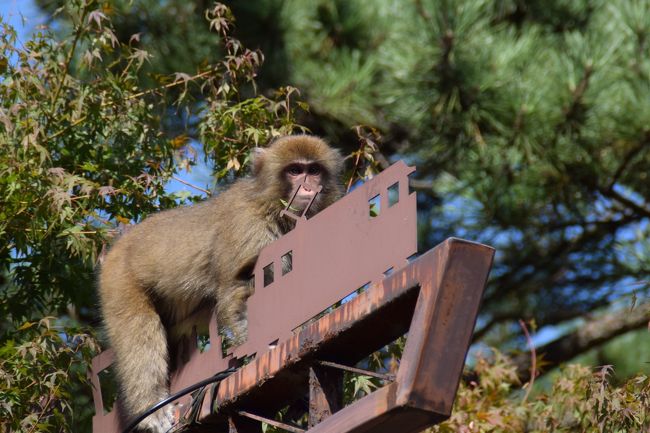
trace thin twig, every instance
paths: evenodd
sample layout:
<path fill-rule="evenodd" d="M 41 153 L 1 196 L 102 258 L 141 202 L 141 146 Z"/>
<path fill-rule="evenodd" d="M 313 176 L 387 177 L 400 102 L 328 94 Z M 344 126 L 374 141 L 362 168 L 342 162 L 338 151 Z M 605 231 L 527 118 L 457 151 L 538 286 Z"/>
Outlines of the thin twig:
<path fill-rule="evenodd" d="M 73 235 L 82 234 L 96 234 L 100 233 L 100 231 L 94 230 L 88 230 L 86 231 L 70 232 L 69 234 Z M 105 232 L 108 233 L 116 233 L 119 231 L 116 229 L 106 229 Z"/>
<path fill-rule="evenodd" d="M 79 27 L 78 27 L 70 50 L 67 57 L 64 65 L 63 74 L 59 82 L 55 91 L 54 96 L 52 100 L 52 110 L 49 116 L 54 116 L 54 112 L 56 107 L 56 102 L 59 96 L 66 78 L 68 74 L 69 68 L 71 63 L 79 40 L 82 34 L 84 27 L 84 23 L 88 9 L 88 4 L 85 4 L 80 17 Z"/>
<path fill-rule="evenodd" d="M 533 342 L 526 325 L 523 320 L 519 319 L 519 323 L 524 333 L 529 347 L 531 352 L 531 357 L 530 380 L 526 392 L 522 401 L 522 403 L 526 401 L 533 387 L 535 381 L 536 371 L 536 350 Z"/>
<path fill-rule="evenodd" d="M 150 89 L 136 93 L 127 97 L 126 100 L 130 100 L 153 93 L 162 89 L 167 89 L 178 85 L 187 83 L 196 79 L 201 78 L 208 75 L 214 71 L 212 70 L 209 70 L 202 72 L 188 78 L 187 80 L 179 79 L 175 81 L 156 88 Z"/>
<path fill-rule="evenodd" d="M 190 183 L 174 175 L 172 175 L 172 179 L 173 179 L 185 185 L 195 189 L 204 193 L 209 196 L 213 195 L 210 191 L 197 186 Z"/>
<path fill-rule="evenodd" d="M 355 176 L 358 170 L 358 167 L 361 154 L 361 149 L 357 154 L 351 175 L 346 189 L 346 193 L 348 193 L 349 192 L 353 182 L 355 178 Z"/>
<path fill-rule="evenodd" d="M 32 433 L 36 431 L 35 429 L 39 426 L 40 422 L 52 401 L 53 401 L 53 394 L 59 391 L 60 385 L 57 385 L 55 389 L 48 394 L 48 399 L 45 404 L 42 408 L 38 415 L 36 420 L 30 429 L 28 433 Z"/>
<path fill-rule="evenodd" d="M 418 14 L 427 21 L 431 21 L 432 17 L 426 10 L 423 5 L 421 0 L 416 0 L 415 3 Z"/>
<path fill-rule="evenodd" d="M 76 126 L 86 120 L 88 116 L 84 115 L 70 124 L 55 133 L 48 138 L 48 142 L 57 137 L 68 131 L 72 127 Z"/>
<path fill-rule="evenodd" d="M 613 189 L 616 183 L 619 179 L 624 173 L 628 166 L 631 162 L 650 142 L 650 136 L 644 140 L 639 143 L 626 154 L 623 159 L 619 167 L 614 174 L 606 189 L 609 190 Z"/>
<path fill-rule="evenodd" d="M 48 399 L 46 403 L 43 407 L 38 416 L 36 420 L 30 429 L 28 433 L 32 433 L 36 431 L 36 429 L 39 425 L 41 420 L 49 406 L 53 400 L 56 393 L 60 389 L 60 384 L 57 384 L 55 389 L 51 391 L 48 395 Z M 68 377 L 70 370 L 70 365 L 67 365 L 65 372 L 65 377 Z"/>
<path fill-rule="evenodd" d="M 118 232 L 118 230 L 116 229 L 105 229 L 104 231 L 96 230 L 90 230 L 71 232 L 66 233 L 70 235 L 89 234 L 96 234 L 104 232 L 111 233 Z M 26 228 L 22 231 L 29 232 L 36 232 L 43 233 L 49 231 L 46 229 L 36 229 Z"/>
<path fill-rule="evenodd" d="M 119 78 L 120 80 L 123 79 L 126 74 L 133 63 L 135 59 L 135 56 L 131 56 L 127 64 L 122 71 Z"/>

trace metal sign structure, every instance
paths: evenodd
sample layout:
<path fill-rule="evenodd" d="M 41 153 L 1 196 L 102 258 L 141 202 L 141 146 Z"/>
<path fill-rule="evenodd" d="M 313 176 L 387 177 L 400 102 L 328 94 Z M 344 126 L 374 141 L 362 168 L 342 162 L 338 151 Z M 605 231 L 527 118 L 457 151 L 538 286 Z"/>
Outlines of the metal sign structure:
<path fill-rule="evenodd" d="M 417 251 L 415 193 L 409 193 L 408 177 L 415 169 L 399 161 L 309 220 L 299 218 L 294 229 L 261 251 L 254 270 L 255 292 L 248 300 L 248 336 L 245 342 L 224 355 L 214 316 L 209 323 L 209 349 L 202 352 L 197 348 L 196 335 L 187 336 L 187 350 L 180 356 L 185 361 L 169 378 L 173 393 L 233 366 L 242 366 L 210 393 L 201 393 L 196 423 L 188 431 L 243 433 L 262 432 L 262 422 L 293 433 L 402 433 L 417 432 L 449 417 L 494 253 L 489 246 L 452 238 L 410 261 Z M 113 363 L 110 349 L 94 359 L 91 372 L 96 413 L 93 422 L 93 433 L 115 433 L 120 432 L 119 411 L 104 412 L 99 374 Z M 406 333 L 407 339 L 397 372 L 369 372 L 358 368 L 357 363 Z M 344 372 L 379 377 L 385 386 L 345 406 L 342 389 Z M 291 421 L 274 419 L 279 410 L 288 408 L 300 414 Z"/>

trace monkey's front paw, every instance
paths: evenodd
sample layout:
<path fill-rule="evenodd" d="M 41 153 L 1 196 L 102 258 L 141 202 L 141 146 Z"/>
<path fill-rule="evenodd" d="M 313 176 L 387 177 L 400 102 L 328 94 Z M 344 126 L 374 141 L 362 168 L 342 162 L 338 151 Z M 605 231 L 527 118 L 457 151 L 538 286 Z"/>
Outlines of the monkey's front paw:
<path fill-rule="evenodd" d="M 172 428 L 175 423 L 175 418 L 173 414 L 173 409 L 169 406 L 157 410 L 158 411 L 141 421 L 138 427 L 139 431 L 154 433 L 166 433 Z"/>
<path fill-rule="evenodd" d="M 246 341 L 247 337 L 247 319 L 242 319 L 233 324 L 232 329 L 233 338 L 232 339 L 232 344 L 236 346 L 241 344 Z"/>

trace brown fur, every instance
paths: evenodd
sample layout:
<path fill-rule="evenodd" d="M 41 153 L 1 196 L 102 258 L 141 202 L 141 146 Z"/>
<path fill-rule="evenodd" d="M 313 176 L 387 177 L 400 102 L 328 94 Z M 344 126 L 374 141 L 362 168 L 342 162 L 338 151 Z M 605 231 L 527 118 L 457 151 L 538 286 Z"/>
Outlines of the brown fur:
<path fill-rule="evenodd" d="M 279 216 L 284 206 L 280 200 L 289 200 L 294 187 L 284 178 L 287 165 L 295 162 L 320 164 L 324 169 L 320 180 L 323 188 L 310 209 L 310 214 L 330 204 L 342 194 L 338 179 L 342 166 L 340 155 L 319 138 L 300 135 L 280 138 L 254 156 L 252 177 L 239 180 L 221 194 L 198 205 L 165 211 L 151 216 L 124 234 L 111 249 L 102 265 L 99 280 L 101 305 L 108 337 L 116 355 L 116 366 L 126 416 L 133 417 L 168 395 L 169 353 L 167 327 L 187 317 L 199 307 L 208 303 L 215 305 L 219 326 L 228 328 L 237 336 L 245 333 L 245 301 L 251 293 L 250 271 L 260 250 L 291 228 L 291 220 Z M 142 428 L 158 433 L 170 427 L 169 414 L 160 411 L 140 423 Z"/>

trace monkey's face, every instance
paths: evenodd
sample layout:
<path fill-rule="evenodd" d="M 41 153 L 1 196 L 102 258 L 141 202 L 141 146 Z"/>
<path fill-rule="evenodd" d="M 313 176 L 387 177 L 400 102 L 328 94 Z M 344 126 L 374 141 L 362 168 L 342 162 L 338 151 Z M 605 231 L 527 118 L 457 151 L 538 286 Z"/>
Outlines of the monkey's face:
<path fill-rule="evenodd" d="M 337 180 L 341 172 L 343 161 L 338 151 L 332 148 L 320 138 L 305 135 L 293 135 L 279 138 L 266 148 L 256 148 L 252 156 L 253 168 L 253 176 L 263 194 L 259 197 L 266 203 L 273 203 L 277 209 L 277 204 L 289 205 L 288 211 L 301 217 L 306 212 L 308 218 L 333 202 L 341 195 L 341 188 Z M 278 216 L 284 221 L 283 212 L 278 212 Z"/>
<path fill-rule="evenodd" d="M 312 162 L 293 162 L 284 169 L 284 176 L 288 186 L 289 194 L 288 200 L 291 205 L 291 209 L 298 212 L 303 212 L 308 205 L 313 201 L 315 196 L 321 191 L 324 175 L 324 169 L 320 164 Z"/>

